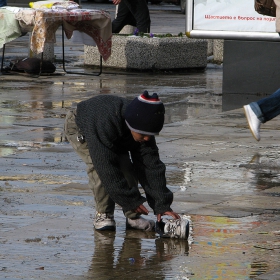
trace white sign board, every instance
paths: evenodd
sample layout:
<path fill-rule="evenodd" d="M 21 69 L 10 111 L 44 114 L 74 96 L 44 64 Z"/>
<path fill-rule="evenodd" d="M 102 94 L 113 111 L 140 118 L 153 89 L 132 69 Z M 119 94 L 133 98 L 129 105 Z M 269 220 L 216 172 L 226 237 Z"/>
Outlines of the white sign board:
<path fill-rule="evenodd" d="M 186 7 L 186 36 L 199 38 L 236 39 L 240 38 L 250 40 L 263 40 L 280 41 L 280 36 L 275 30 L 275 18 L 273 17 L 265 16 L 257 13 L 254 8 L 254 0 L 187 0 Z"/>

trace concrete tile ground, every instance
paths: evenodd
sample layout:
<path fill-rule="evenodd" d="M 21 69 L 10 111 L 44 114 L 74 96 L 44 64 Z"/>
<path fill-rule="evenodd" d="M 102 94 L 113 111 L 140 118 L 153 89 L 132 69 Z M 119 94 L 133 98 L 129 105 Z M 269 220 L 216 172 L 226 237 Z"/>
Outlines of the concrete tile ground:
<path fill-rule="evenodd" d="M 0 279 L 147 279 L 265 279 L 279 279 L 280 234 L 279 205 L 280 124 L 277 118 L 262 126 L 260 142 L 256 142 L 251 135 L 241 108 L 243 103 L 258 97 L 247 97 L 241 100 L 237 109 L 228 111 L 222 109 L 232 104 L 224 104 L 222 93 L 222 68 L 208 68 L 204 72 L 168 73 L 121 73 L 106 71 L 99 77 L 62 74 L 37 78 L 21 75 L 0 75 L 0 116 L 1 122 L 0 149 Z M 118 206 L 115 213 L 117 225 L 117 233 L 99 233 L 93 231 L 92 222 L 94 211 L 93 198 L 87 186 L 87 179 L 84 165 L 63 137 L 63 123 L 66 112 L 78 102 L 94 95 L 107 94 L 133 97 L 145 89 L 160 93 L 166 105 L 166 123 L 161 134 L 157 139 L 162 159 L 166 164 L 168 186 L 174 193 L 173 210 L 191 217 L 192 231 L 189 241 L 160 239 L 156 234 L 125 229 L 125 220 Z M 7 58 L 13 57 L 19 50 L 13 44 L 7 54 Z M 76 51 L 75 60 L 79 64 L 79 51 Z M 150 213 L 149 218 L 156 218 Z"/>
<path fill-rule="evenodd" d="M 262 126 L 262 140 L 257 142 L 251 137 L 242 109 L 221 112 L 222 100 L 211 80 L 218 80 L 222 72 L 218 69 L 208 69 L 203 73 L 162 75 L 138 74 L 103 74 L 99 77 L 83 77 L 79 75 L 45 76 L 38 79 L 20 75 L 1 76 L 1 150 L 0 167 L 1 181 L 0 188 L 1 250 L 0 254 L 1 266 L 0 278 L 5 279 L 141 279 L 148 277 L 152 279 L 247 279 L 254 277 L 258 279 L 276 279 L 279 272 L 279 133 L 278 118 Z M 115 234 L 106 233 L 102 235 L 92 231 L 92 220 L 94 213 L 93 197 L 87 187 L 87 179 L 84 165 L 64 139 L 62 132 L 65 113 L 77 102 L 96 94 L 113 94 L 130 97 L 148 85 L 150 90 L 160 92 L 167 105 L 167 122 L 158 140 L 162 160 L 166 163 L 168 186 L 174 193 L 173 209 L 183 215 L 190 215 L 194 230 L 189 241 L 160 240 L 157 235 L 125 230 L 125 221 L 120 208 L 116 212 L 117 230 Z M 195 80 L 198 86 L 193 86 Z"/>

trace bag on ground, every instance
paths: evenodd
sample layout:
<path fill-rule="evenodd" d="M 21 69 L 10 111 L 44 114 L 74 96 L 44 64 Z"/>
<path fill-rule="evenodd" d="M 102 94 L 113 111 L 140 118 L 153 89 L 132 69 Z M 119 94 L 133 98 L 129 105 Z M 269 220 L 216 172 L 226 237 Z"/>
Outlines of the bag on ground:
<path fill-rule="evenodd" d="M 15 61 L 14 63 L 12 63 L 11 67 L 10 67 L 12 71 L 20 72 L 24 72 L 30 74 L 38 74 L 40 73 L 40 69 L 41 59 L 37 58 L 26 58 Z M 43 59 L 41 69 L 41 73 L 54 73 L 56 69 L 55 65 L 50 61 L 44 61 Z"/>

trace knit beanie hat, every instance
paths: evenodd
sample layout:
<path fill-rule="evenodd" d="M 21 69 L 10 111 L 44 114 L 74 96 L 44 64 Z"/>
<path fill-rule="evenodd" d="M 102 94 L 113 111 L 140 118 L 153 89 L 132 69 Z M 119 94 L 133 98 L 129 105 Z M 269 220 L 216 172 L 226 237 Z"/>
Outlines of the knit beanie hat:
<path fill-rule="evenodd" d="M 157 93 L 154 93 L 150 96 L 148 92 L 144 90 L 144 93 L 139 96 L 132 101 L 127 107 L 125 113 L 125 119 L 127 126 L 128 124 L 129 129 L 135 132 L 146 135 L 158 135 L 162 128 L 164 123 L 164 117 L 165 109 L 163 104 L 158 97 Z"/>

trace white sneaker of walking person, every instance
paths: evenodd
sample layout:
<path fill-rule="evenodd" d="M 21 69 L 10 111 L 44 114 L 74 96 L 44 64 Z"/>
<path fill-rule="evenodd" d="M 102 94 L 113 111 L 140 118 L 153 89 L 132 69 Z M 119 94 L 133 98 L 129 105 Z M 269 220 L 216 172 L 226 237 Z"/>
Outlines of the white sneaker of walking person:
<path fill-rule="evenodd" d="M 129 228 L 138 229 L 148 231 L 154 231 L 155 226 L 155 222 L 152 220 L 147 220 L 141 217 L 134 219 L 127 218 L 126 221 L 126 227 Z"/>
<path fill-rule="evenodd" d="M 252 134 L 257 141 L 260 141 L 260 128 L 261 122 L 253 111 L 250 105 L 247 105 L 243 106 L 245 113 L 245 115 L 247 119 L 249 126 L 250 129 Z"/>
<path fill-rule="evenodd" d="M 110 230 L 114 231 L 116 228 L 116 224 L 114 219 L 114 215 L 113 214 L 105 213 L 99 213 L 97 212 L 95 216 L 93 224 L 95 229 L 98 230 Z"/>
<path fill-rule="evenodd" d="M 161 236 L 159 237 L 172 238 L 188 239 L 189 233 L 189 221 L 181 218 L 182 219 L 164 219 L 159 222 L 156 223 L 156 232 Z"/>

